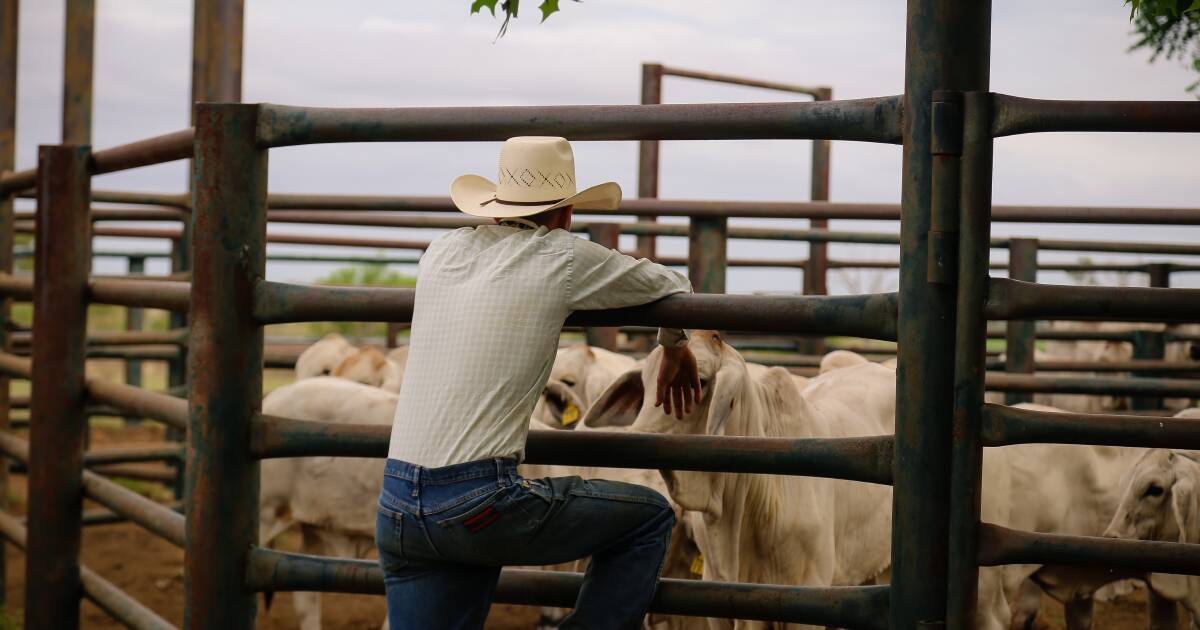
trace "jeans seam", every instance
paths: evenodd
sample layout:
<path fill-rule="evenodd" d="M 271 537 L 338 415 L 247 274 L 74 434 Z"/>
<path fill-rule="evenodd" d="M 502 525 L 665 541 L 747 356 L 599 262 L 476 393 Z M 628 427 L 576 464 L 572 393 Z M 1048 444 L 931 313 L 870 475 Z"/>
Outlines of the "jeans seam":
<path fill-rule="evenodd" d="M 663 508 L 669 508 L 670 506 L 662 501 L 654 498 L 631 495 L 615 494 L 571 489 L 567 492 L 575 496 L 590 498 L 604 499 L 651 505 Z"/>

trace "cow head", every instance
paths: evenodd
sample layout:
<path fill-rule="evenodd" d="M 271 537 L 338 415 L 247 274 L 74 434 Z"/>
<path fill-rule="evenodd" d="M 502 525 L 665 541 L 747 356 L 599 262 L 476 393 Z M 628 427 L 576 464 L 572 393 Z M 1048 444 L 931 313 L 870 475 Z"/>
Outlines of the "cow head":
<path fill-rule="evenodd" d="M 1116 511 L 1105 532 L 1105 536 L 1118 538 L 1193 543 L 1200 542 L 1200 494 L 1196 487 L 1200 480 L 1200 466 L 1191 452 L 1155 449 L 1146 452 L 1122 478 L 1121 487 L 1122 495 Z M 1150 584 L 1158 594 L 1168 599 L 1190 601 L 1200 605 L 1200 580 L 1186 576 L 1154 573 L 1150 575 Z"/>
<path fill-rule="evenodd" d="M 662 350 L 657 349 L 651 353 L 643 364 L 626 372 L 610 385 L 591 406 L 582 422 L 589 428 L 627 426 L 639 432 L 685 435 L 700 435 L 745 434 L 739 405 L 750 381 L 746 365 L 740 354 L 725 344 L 718 333 L 707 331 L 694 331 L 688 344 L 697 360 L 702 390 L 701 403 L 681 419 L 666 414 L 662 407 L 655 406 L 657 377 L 662 363 Z M 663 470 L 663 475 L 673 500 L 684 509 L 710 512 L 719 511 L 721 474 Z"/>

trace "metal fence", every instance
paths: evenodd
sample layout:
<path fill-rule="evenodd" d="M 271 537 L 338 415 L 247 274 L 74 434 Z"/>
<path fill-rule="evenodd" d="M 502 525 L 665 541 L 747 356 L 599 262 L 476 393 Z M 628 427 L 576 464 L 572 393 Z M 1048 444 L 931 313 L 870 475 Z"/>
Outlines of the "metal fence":
<path fill-rule="evenodd" d="M 986 92 L 990 11 L 985 3 L 910 2 L 906 94 L 875 99 L 761 104 L 347 110 L 219 103 L 198 105 L 192 129 L 94 153 L 84 144 L 42 147 L 37 170 L 0 174 L 0 195 L 37 186 L 36 232 L 57 237 L 36 239 L 37 282 L 12 274 L 12 204 L 0 206 L 0 293 L 34 299 L 33 362 L 11 353 L 5 326 L 0 373 L 33 381 L 30 441 L 15 438 L 0 419 L 0 452 L 29 465 L 29 527 L 0 512 L 0 532 L 40 560 L 27 579 L 27 627 L 75 628 L 81 592 L 130 626 L 164 628 L 169 624 L 78 563 L 83 494 L 186 549 L 187 626 L 195 628 L 252 628 L 257 590 L 311 590 L 381 593 L 380 570 L 371 562 L 305 557 L 256 547 L 259 459 L 316 455 L 383 457 L 388 446 L 386 427 L 332 426 L 260 414 L 265 324 L 295 321 L 389 321 L 412 315 L 412 290 L 304 287 L 266 281 L 267 155 L 271 147 L 327 142 L 501 140 L 513 135 L 551 133 L 577 140 L 630 140 L 799 138 L 904 144 L 900 293 L 851 296 L 676 296 L 644 307 L 574 314 L 568 323 L 588 326 L 653 325 L 791 334 L 845 335 L 900 342 L 896 436 L 836 440 L 532 433 L 526 454 L 530 462 L 823 476 L 894 485 L 892 586 L 817 588 L 665 580 L 652 607 L 661 612 L 872 628 L 972 625 L 977 566 L 1027 562 L 1109 566 L 1129 570 L 1200 574 L 1200 545 L 1133 542 L 1017 532 L 978 521 L 981 448 L 1032 441 L 1200 448 L 1200 433 L 1183 421 L 1124 416 L 1052 415 L 983 404 L 987 320 L 1090 318 L 1137 321 L 1187 321 L 1200 311 L 1200 290 L 1060 286 L 988 277 L 992 138 L 1045 131 L 1200 131 L 1200 103 L 1040 102 Z M 139 197 L 91 194 L 92 175 L 194 156 L 197 184 L 187 208 L 192 282 L 90 277 L 91 200 Z M 84 378 L 86 306 L 89 302 L 188 312 L 189 400 Z M 83 427 L 89 402 L 188 429 L 186 517 L 84 470 Z M 527 604 L 570 605 L 580 584 L 576 575 L 505 570 L 496 600 Z M 722 217 L 732 213 L 697 206 L 684 213 Z M 815 202 L 803 211 L 834 213 L 838 204 Z M 671 226 L 633 226 L 647 236 Z M 698 263 L 721 270 L 725 261 L 709 258 Z"/>

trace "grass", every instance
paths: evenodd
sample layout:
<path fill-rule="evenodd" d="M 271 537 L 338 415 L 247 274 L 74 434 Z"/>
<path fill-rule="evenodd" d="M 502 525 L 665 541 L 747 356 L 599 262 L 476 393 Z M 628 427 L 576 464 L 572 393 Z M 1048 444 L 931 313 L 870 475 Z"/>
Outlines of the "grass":
<path fill-rule="evenodd" d="M 174 500 L 174 495 L 172 489 L 156 482 L 113 477 L 112 481 L 117 484 L 138 494 L 156 501 L 164 502 Z"/>

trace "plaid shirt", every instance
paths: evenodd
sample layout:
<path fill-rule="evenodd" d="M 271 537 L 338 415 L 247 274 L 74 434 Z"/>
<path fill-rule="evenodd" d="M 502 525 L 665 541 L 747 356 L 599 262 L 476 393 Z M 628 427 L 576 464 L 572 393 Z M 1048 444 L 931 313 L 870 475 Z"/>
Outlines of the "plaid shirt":
<path fill-rule="evenodd" d="M 408 359 L 390 440 L 389 458 L 432 468 L 494 457 L 523 457 L 530 415 L 551 371 L 564 319 L 573 311 L 616 308 L 644 304 L 672 294 L 690 292 L 690 283 L 684 275 L 644 259 L 638 260 L 560 230 L 530 229 L 506 223 L 454 230 L 433 241 L 420 261 Z M 659 331 L 659 342 L 674 346 L 686 338 L 682 331 L 664 329 Z"/>

